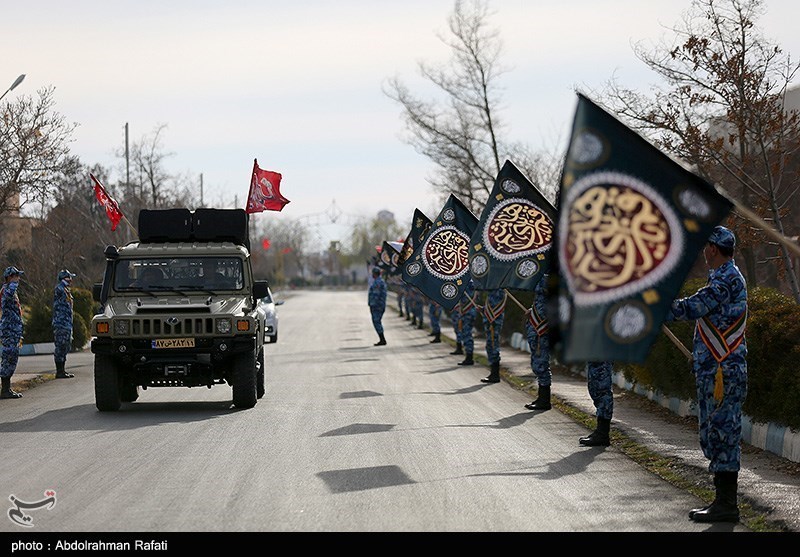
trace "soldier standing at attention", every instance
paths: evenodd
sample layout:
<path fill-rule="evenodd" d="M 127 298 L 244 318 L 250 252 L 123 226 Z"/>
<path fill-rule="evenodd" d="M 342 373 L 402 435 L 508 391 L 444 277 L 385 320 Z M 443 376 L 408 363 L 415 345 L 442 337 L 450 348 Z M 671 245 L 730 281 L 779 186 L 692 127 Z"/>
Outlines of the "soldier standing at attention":
<path fill-rule="evenodd" d="M 449 354 L 453 355 L 464 355 L 461 333 L 462 326 L 460 310 L 460 302 L 455 304 L 455 305 L 450 312 L 450 318 L 453 326 L 456 345 L 455 350 Z"/>
<path fill-rule="evenodd" d="M 75 376 L 65 371 L 66 359 L 72 344 L 73 322 L 73 299 L 70 286 L 76 275 L 65 269 L 60 271 L 57 276 L 58 282 L 54 290 L 52 313 L 52 323 L 55 348 L 54 355 L 54 360 L 56 368 L 55 378 L 71 378 Z"/>
<path fill-rule="evenodd" d="M 0 310 L 3 314 L 0 318 L 0 338 L 2 342 L 2 357 L 0 363 L 0 399 L 14 399 L 22 397 L 22 393 L 17 393 L 11 389 L 11 379 L 17 367 L 20 345 L 22 341 L 24 328 L 21 312 L 21 307 L 17 293 L 20 277 L 25 273 L 14 266 L 8 266 L 3 273 L 4 283 L 0 291 Z"/>
<path fill-rule="evenodd" d="M 382 277 L 380 268 L 376 266 L 372 270 L 372 281 L 369 287 L 368 294 L 368 304 L 370 309 L 373 325 L 379 336 L 379 341 L 373 345 L 375 346 L 387 345 L 384 335 L 384 330 L 382 324 L 382 317 L 385 311 L 387 296 L 387 289 L 386 284 Z"/>
<path fill-rule="evenodd" d="M 442 312 L 442 308 L 439 304 L 432 300 L 429 300 L 429 316 L 431 324 L 431 335 L 434 338 L 429 342 L 434 343 L 441 343 L 441 329 L 440 320 Z"/>
<path fill-rule="evenodd" d="M 596 418 L 597 422 L 596 429 L 589 435 L 578 440 L 580 444 L 586 446 L 610 446 L 610 425 L 613 414 L 613 394 L 612 385 L 613 363 L 609 361 L 592 361 L 586 363 L 586 369 L 589 394 L 596 409 Z"/>
<path fill-rule="evenodd" d="M 546 316 L 547 292 L 547 285 L 548 277 L 545 273 L 541 278 L 534 289 L 534 297 L 531 307 L 526 313 L 526 321 L 525 326 L 527 339 L 531 355 L 531 368 L 537 379 L 537 399 L 525 405 L 528 410 L 549 410 L 551 406 L 551 390 L 552 374 L 550 364 L 550 351 L 549 346 L 548 323 Z"/>
<path fill-rule="evenodd" d="M 499 371 L 500 361 L 500 336 L 504 320 L 504 315 L 507 298 L 506 291 L 502 288 L 493 290 L 487 294 L 485 303 L 482 309 L 482 314 L 486 336 L 486 348 L 487 358 L 490 365 L 490 375 L 480 380 L 485 383 L 496 383 L 500 382 L 500 375 Z"/>
<path fill-rule="evenodd" d="M 464 360 L 457 365 L 474 365 L 473 353 L 474 351 L 474 323 L 477 316 L 477 307 L 474 300 L 475 291 L 473 279 L 469 279 L 467 287 L 460 301 L 460 306 L 459 310 L 461 318 L 461 340 L 465 356 Z"/>
<path fill-rule="evenodd" d="M 700 446 L 709 463 L 709 471 L 714 474 L 715 498 L 711 505 L 689 511 L 689 518 L 696 522 L 739 522 L 737 486 L 741 460 L 742 408 L 747 394 L 747 350 L 745 336 L 748 303 L 745 279 L 733 259 L 736 238 L 728 227 L 716 226 L 703 250 L 704 259 L 710 270 L 707 284 L 689 297 L 673 301 L 666 320 L 696 320 L 693 347 L 693 371 L 696 381 Z"/>

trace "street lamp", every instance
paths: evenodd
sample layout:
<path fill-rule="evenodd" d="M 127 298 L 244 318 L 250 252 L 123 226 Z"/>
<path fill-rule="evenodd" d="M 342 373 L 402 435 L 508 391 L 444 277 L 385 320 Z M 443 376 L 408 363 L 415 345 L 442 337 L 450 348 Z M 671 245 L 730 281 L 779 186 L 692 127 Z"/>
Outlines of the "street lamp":
<path fill-rule="evenodd" d="M 0 94 L 0 100 L 8 93 L 17 87 L 24 80 L 25 76 L 25 74 L 21 74 L 12 84 L 1 96 Z"/>

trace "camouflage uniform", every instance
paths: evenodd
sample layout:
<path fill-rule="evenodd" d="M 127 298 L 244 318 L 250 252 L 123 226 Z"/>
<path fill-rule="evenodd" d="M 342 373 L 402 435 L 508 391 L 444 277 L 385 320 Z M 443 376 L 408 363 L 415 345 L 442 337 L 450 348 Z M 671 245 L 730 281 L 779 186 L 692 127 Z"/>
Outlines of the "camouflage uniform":
<path fill-rule="evenodd" d="M 742 407 L 747 394 L 747 349 L 744 332 L 747 313 L 747 291 L 744 277 L 732 259 L 709 272 L 707 285 L 691 296 L 673 302 L 667 320 L 697 320 L 693 344 L 693 370 L 696 380 L 700 444 L 704 454 L 709 460 L 709 472 L 738 472 L 740 468 L 742 427 Z M 719 398 L 715 398 L 715 386 L 722 389 Z"/>
<path fill-rule="evenodd" d="M 746 283 L 733 258 L 735 238 L 731 230 L 719 225 L 713 231 L 703 252 L 706 262 L 710 268 L 707 284 L 691 296 L 673 301 L 666 320 L 696 320 L 693 344 L 693 370 L 696 382 L 700 446 L 709 463 L 709 471 L 714 474 L 715 499 L 709 506 L 689 510 L 689 518 L 698 523 L 738 522 L 740 516 L 737 502 L 738 478 L 741 463 L 742 409 L 748 391 L 745 332 L 748 308 Z"/>
<path fill-rule="evenodd" d="M 609 361 L 595 361 L 586 363 L 586 369 L 588 384 L 588 391 L 591 398 L 596 409 L 596 417 L 611 421 L 613 414 L 613 398 L 612 383 L 613 363 Z"/>
<path fill-rule="evenodd" d="M 387 296 L 387 290 L 386 283 L 380 275 L 380 269 L 376 267 L 373 270 L 373 279 L 368 291 L 368 304 L 370 309 L 373 325 L 379 336 L 379 344 L 385 344 L 384 331 L 382 324 L 382 317 L 385 311 Z"/>
<path fill-rule="evenodd" d="M 460 329 L 460 339 L 465 353 L 467 357 L 464 363 L 472 360 L 474 349 L 474 339 L 473 332 L 475 320 L 477 316 L 477 308 L 474 302 L 475 290 L 473 281 L 470 279 L 467 287 L 459 303 L 459 310 L 461 326 Z"/>
<path fill-rule="evenodd" d="M 450 355 L 458 355 L 463 354 L 463 347 L 461 339 L 461 326 L 462 328 L 460 309 L 460 303 L 456 303 L 450 312 L 450 318 L 453 326 L 456 343 L 456 348 Z"/>
<path fill-rule="evenodd" d="M 526 335 L 531 355 L 531 368 L 537 379 L 538 387 L 551 386 L 552 378 L 550 363 L 550 351 L 549 346 L 548 323 L 546 316 L 546 300 L 547 274 L 537 284 L 534 291 L 534 299 L 529 313 L 525 323 Z"/>
<path fill-rule="evenodd" d="M 13 280 L 4 284 L 0 290 L 0 309 L 2 313 L 0 320 L 0 338 L 2 342 L 2 361 L 0 365 L 0 378 L 10 378 L 14 374 L 18 363 L 19 349 L 23 337 L 24 327 L 21 312 L 21 307 L 17 292 L 19 283 Z M 8 267 L 4 274 L 4 279 L 16 273 L 17 275 L 24 273 L 13 267 Z"/>
<path fill-rule="evenodd" d="M 500 335 L 504 320 L 504 314 L 507 298 L 506 293 L 504 289 L 495 289 L 488 293 L 483 309 L 482 314 L 486 336 L 486 351 L 488 360 L 490 364 L 500 363 Z"/>
<path fill-rule="evenodd" d="M 431 324 L 432 334 L 439 334 L 441 331 L 440 320 L 442 312 L 442 307 L 437 303 L 431 300 L 429 303 L 429 316 Z"/>
<path fill-rule="evenodd" d="M 54 359 L 58 371 L 63 372 L 64 363 L 71 348 L 73 328 L 73 299 L 70 287 L 71 280 L 75 275 L 64 269 L 58 275 L 58 282 L 54 289 L 52 312 L 52 324 L 55 348 Z"/>

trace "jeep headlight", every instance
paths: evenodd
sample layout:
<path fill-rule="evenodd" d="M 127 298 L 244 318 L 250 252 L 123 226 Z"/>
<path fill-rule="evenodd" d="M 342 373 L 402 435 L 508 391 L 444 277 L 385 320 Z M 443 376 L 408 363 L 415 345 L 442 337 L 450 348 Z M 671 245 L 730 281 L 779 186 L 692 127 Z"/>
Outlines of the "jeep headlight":
<path fill-rule="evenodd" d="M 114 323 L 114 333 L 119 336 L 125 336 L 129 335 L 130 327 L 130 320 L 116 320 Z"/>
<path fill-rule="evenodd" d="M 226 319 L 216 319 L 216 331 L 221 334 L 226 334 L 230 333 L 232 327 L 230 319 L 224 318 Z"/>

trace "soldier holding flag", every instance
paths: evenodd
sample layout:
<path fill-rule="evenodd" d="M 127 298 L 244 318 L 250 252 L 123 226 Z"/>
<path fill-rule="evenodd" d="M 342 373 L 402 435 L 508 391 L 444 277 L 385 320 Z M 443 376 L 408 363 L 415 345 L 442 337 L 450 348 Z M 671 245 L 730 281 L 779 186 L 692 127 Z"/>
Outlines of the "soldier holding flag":
<path fill-rule="evenodd" d="M 534 291 L 534 297 L 530 308 L 526 313 L 526 319 L 525 326 L 527 339 L 531 355 L 531 368 L 537 379 L 537 399 L 525 405 L 528 410 L 549 410 L 551 406 L 551 390 L 552 376 L 550 364 L 550 352 L 548 330 L 548 322 L 546 316 L 548 274 L 544 274 L 538 283 Z"/>
<path fill-rule="evenodd" d="M 499 368 L 500 362 L 500 335 L 503 325 L 507 295 L 505 289 L 499 288 L 487 292 L 486 301 L 482 309 L 482 314 L 484 325 L 484 329 L 486 336 L 486 350 L 487 356 L 490 366 L 490 375 L 480 380 L 485 383 L 498 383 L 500 380 Z"/>
<path fill-rule="evenodd" d="M 689 518 L 697 522 L 738 522 L 737 483 L 741 460 L 742 406 L 747 394 L 747 350 L 745 335 L 748 302 L 745 279 L 733 259 L 736 238 L 729 229 L 723 226 L 716 226 L 702 252 L 710 270 L 707 284 L 693 295 L 672 302 L 667 320 L 696 320 L 693 349 L 693 370 L 696 380 L 700 442 L 703 453 L 709 461 L 709 471 L 714 474 L 715 498 L 711 505 L 689 511 Z"/>

